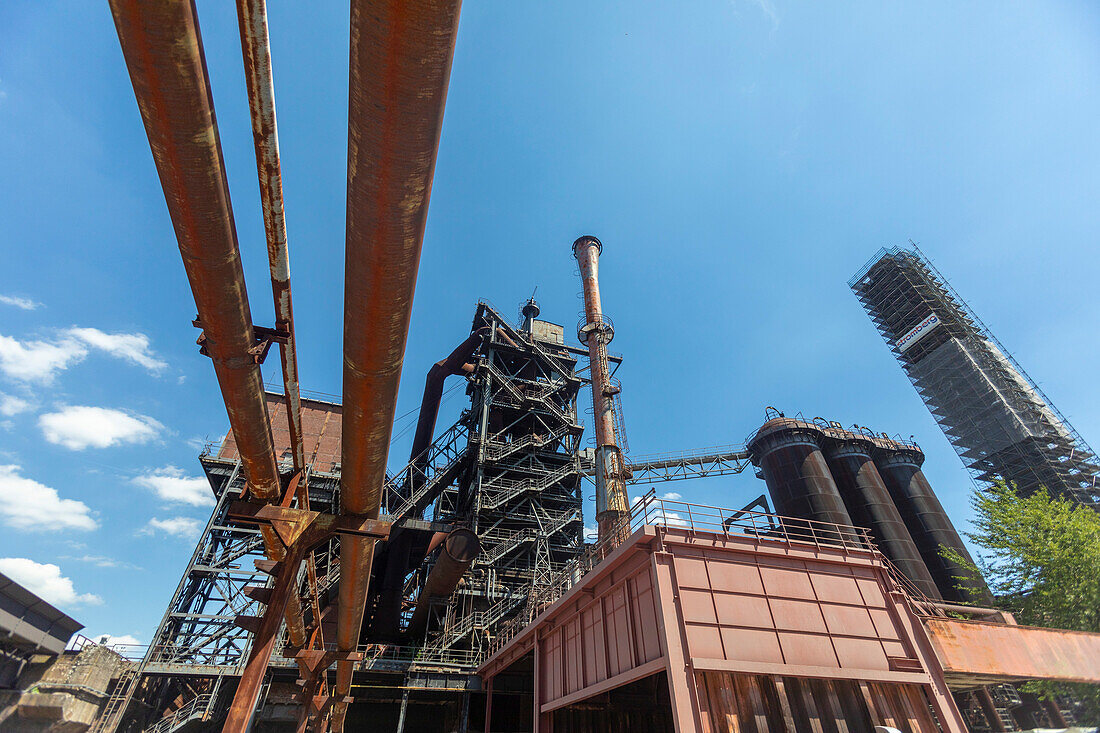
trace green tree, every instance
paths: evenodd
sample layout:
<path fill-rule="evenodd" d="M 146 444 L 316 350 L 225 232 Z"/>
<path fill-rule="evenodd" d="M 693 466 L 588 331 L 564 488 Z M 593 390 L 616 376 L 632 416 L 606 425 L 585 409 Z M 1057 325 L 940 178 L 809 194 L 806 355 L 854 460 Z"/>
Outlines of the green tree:
<path fill-rule="evenodd" d="M 1040 490 L 1029 496 L 1020 496 L 1003 481 L 991 488 L 976 492 L 971 503 L 976 512 L 973 531 L 966 534 L 979 547 L 978 568 L 1003 609 L 1013 612 L 1021 624 L 1100 633 L 1100 514 Z M 1065 685 L 1033 682 L 1029 687 L 1035 691 L 1070 693 L 1083 701 L 1093 722 L 1100 720 L 1100 687 L 1085 685 Z"/>

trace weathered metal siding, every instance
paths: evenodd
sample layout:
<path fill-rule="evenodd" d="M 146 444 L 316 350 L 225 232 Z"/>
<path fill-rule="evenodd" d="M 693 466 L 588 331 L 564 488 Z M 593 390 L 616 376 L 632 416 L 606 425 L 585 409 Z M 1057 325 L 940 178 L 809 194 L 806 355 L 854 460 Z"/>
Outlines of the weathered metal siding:
<path fill-rule="evenodd" d="M 561 621 L 539 637 L 537 654 L 541 704 L 551 703 L 661 659 L 664 653 L 660 640 L 657 599 L 652 571 L 646 557 L 639 557 L 622 570 L 597 583 L 582 600 L 557 614 Z"/>
<path fill-rule="evenodd" d="M 752 540 L 743 540 L 740 553 L 728 547 L 712 550 L 673 546 L 675 575 L 690 657 L 733 671 L 781 671 L 779 667 L 814 667 L 818 676 L 830 675 L 879 680 L 884 672 L 902 673 L 900 679 L 921 666 L 910 644 L 905 641 L 896 617 L 903 612 L 897 600 L 889 600 L 881 572 L 872 566 L 870 555 L 841 564 L 815 559 L 814 552 L 795 549 L 782 555 L 768 553 L 766 546 L 754 548 Z"/>
<path fill-rule="evenodd" d="M 924 733 L 939 730 L 929 712 L 928 703 L 920 687 L 916 685 L 736 674 L 717 672 L 697 673 L 696 683 L 700 692 L 703 732 L 708 733 L 800 733 L 804 731 L 843 733 L 871 730 L 873 726 L 888 726 L 907 733 Z"/>

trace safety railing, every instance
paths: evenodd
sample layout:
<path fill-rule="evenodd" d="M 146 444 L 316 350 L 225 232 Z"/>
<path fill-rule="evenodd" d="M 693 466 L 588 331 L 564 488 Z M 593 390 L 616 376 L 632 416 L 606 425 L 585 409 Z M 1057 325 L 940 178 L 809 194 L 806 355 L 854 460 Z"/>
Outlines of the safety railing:
<path fill-rule="evenodd" d="M 647 525 L 659 527 L 669 531 L 704 532 L 726 536 L 745 536 L 788 544 L 837 549 L 878 555 L 869 530 L 852 526 L 778 516 L 773 514 L 724 508 L 659 498 L 652 490 L 635 502 L 618 527 L 609 532 L 609 538 L 592 545 L 581 555 L 556 574 L 548 585 L 532 592 L 524 609 L 500 628 L 490 643 L 487 654 L 492 655 L 535 619 L 544 609 L 559 599 L 599 564 L 613 550 L 620 540 Z"/>
<path fill-rule="evenodd" d="M 213 694 L 201 694 L 168 716 L 145 728 L 144 733 L 171 733 L 197 718 L 205 720 L 213 701 Z"/>

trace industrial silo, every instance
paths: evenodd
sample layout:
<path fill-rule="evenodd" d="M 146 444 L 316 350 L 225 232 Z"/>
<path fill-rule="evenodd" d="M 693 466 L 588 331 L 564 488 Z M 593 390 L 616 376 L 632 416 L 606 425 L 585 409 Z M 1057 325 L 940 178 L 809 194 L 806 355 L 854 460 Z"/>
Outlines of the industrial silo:
<path fill-rule="evenodd" d="M 767 484 L 776 512 L 784 516 L 843 525 L 853 525 L 821 450 L 822 432 L 818 427 L 805 421 L 781 417 L 767 421 L 749 442 L 748 447 L 753 464 L 759 467 Z"/>
<path fill-rule="evenodd" d="M 921 470 L 925 455 L 919 448 L 910 444 L 892 443 L 875 451 L 875 463 L 883 480 L 943 598 L 950 601 L 990 603 L 992 598 L 983 580 L 973 578 L 974 570 L 945 557 L 940 553 L 943 547 L 952 549 L 968 561 L 972 562 L 968 551 Z"/>
<path fill-rule="evenodd" d="M 923 593 L 931 599 L 940 599 L 941 595 L 932 576 L 921 555 L 873 460 L 874 441 L 867 436 L 846 431 L 829 431 L 823 450 L 828 465 L 849 514 L 855 524 L 870 529 L 877 545 L 884 555 Z"/>

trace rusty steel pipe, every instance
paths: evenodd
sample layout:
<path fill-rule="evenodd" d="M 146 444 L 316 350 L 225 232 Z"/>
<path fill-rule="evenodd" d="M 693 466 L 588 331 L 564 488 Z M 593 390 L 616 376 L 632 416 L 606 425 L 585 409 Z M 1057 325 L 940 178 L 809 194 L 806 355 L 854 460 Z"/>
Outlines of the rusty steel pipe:
<path fill-rule="evenodd" d="M 424 633 L 428 619 L 428 613 L 433 602 L 451 595 L 454 591 L 462 577 L 480 553 L 481 548 L 479 537 L 469 529 L 461 528 L 453 531 L 446 537 L 437 560 L 424 583 L 408 626 L 408 633 L 416 638 Z"/>
<path fill-rule="evenodd" d="M 606 347 L 615 334 L 610 322 L 603 314 L 598 281 L 598 262 L 603 246 L 597 238 L 583 235 L 573 243 L 573 252 L 580 269 L 585 307 L 585 321 L 578 332 L 578 338 L 588 346 L 594 414 L 593 418 L 596 443 L 596 514 L 599 541 L 609 540 L 614 544 L 623 538 L 624 531 L 623 524 L 629 514 L 625 478 L 625 465 L 615 432 L 615 406 Z"/>
<path fill-rule="evenodd" d="M 190 1 L 145 3 L 134 0 L 111 0 L 110 4 L 120 42 L 154 158 L 205 337 L 205 348 L 212 360 L 237 446 L 247 473 L 249 489 L 254 496 L 268 500 L 278 497 L 280 486 L 260 369 L 249 350 L 256 345 L 213 105 L 194 7 Z"/>
<path fill-rule="evenodd" d="M 341 502 L 344 513 L 374 517 L 378 515 L 401 370 L 458 25 L 461 0 L 353 0 L 351 9 L 348 177 L 345 293 Z M 359 640 L 373 555 L 373 541 L 349 537 L 342 542 L 336 642 L 340 650 L 354 650 Z M 344 660 L 337 665 L 336 698 L 340 700 L 350 692 L 352 664 Z M 334 707 L 333 729 L 342 729 L 346 706 L 340 701 Z"/>
<path fill-rule="evenodd" d="M 249 352 L 255 340 L 215 116 L 194 4 L 186 0 L 148 4 L 132 0 L 111 0 L 111 11 L 161 182 L 205 338 L 205 349 L 211 357 L 252 496 L 267 501 L 280 497 L 280 483 L 259 365 Z M 289 635 L 299 644 L 305 637 L 297 595 L 292 594 L 285 615 Z M 277 560 L 283 549 L 270 529 L 263 534 L 268 555 Z"/>
<path fill-rule="evenodd" d="M 286 229 L 272 69 L 266 7 L 266 0 L 237 0 L 237 7 L 243 58 L 256 157 L 274 306 L 276 327 L 289 333 L 285 343 L 280 344 L 281 364 L 288 419 L 288 424 L 295 474 L 305 469 L 299 382 L 290 280 L 290 265 Z M 304 496 L 308 496 L 304 474 L 298 487 Z"/>
<path fill-rule="evenodd" d="M 237 7 L 243 59 L 253 134 L 269 264 L 276 328 L 287 333 L 287 339 L 280 344 L 280 358 L 287 412 L 287 419 L 294 473 L 299 475 L 298 490 L 299 507 L 309 509 L 308 479 L 305 462 L 300 392 L 290 279 L 290 265 L 286 229 L 268 26 L 265 0 L 238 0 Z M 288 616 L 288 628 L 292 643 L 299 647 L 305 644 L 305 631 L 300 612 L 296 613 L 292 622 Z M 307 559 L 309 589 L 315 618 L 319 616 L 319 610 L 314 560 L 311 554 Z M 292 611 L 298 606 L 296 597 L 291 604 Z"/>

